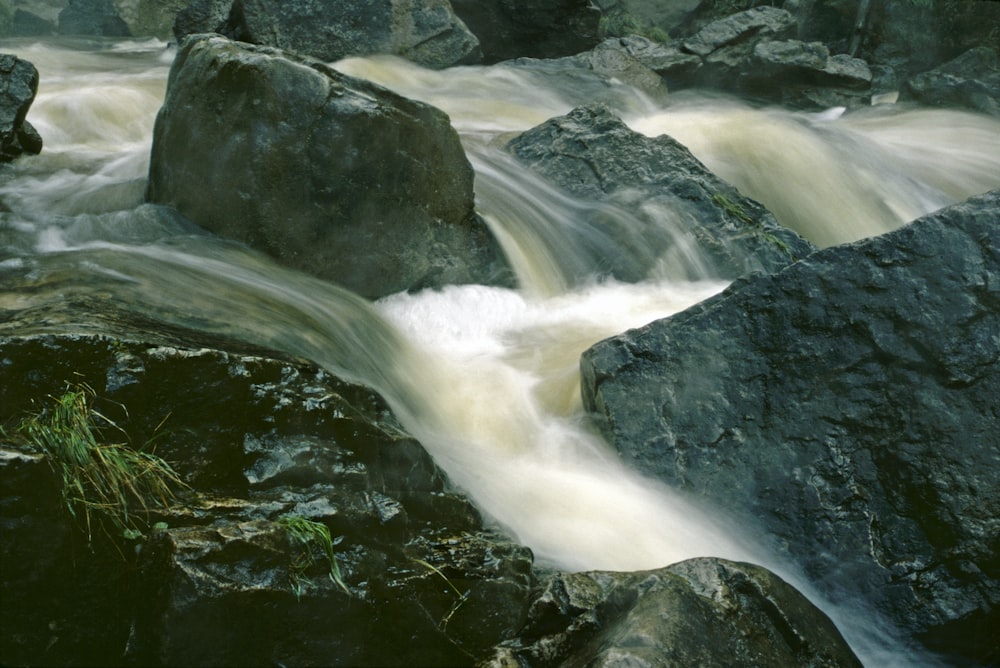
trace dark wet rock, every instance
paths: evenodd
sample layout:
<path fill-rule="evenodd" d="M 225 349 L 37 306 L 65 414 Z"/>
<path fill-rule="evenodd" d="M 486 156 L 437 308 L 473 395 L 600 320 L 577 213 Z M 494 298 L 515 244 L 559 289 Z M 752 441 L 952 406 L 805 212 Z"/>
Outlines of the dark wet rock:
<path fill-rule="evenodd" d="M 601 12 L 590 0 L 451 0 L 454 11 L 478 38 L 485 62 L 490 63 L 523 57 L 538 58 L 557 58 L 576 54 L 591 49 L 600 42 L 599 31 Z"/>
<path fill-rule="evenodd" d="M 127 37 L 131 36 L 128 26 L 122 18 L 112 0 L 69 0 L 68 6 L 59 13 L 58 24 L 58 30 L 60 34 L 69 35 L 87 35 L 113 37 Z"/>
<path fill-rule="evenodd" d="M 178 41 L 191 34 L 210 33 L 228 34 L 228 22 L 234 0 L 194 0 L 177 13 L 173 27 L 173 34 Z"/>
<path fill-rule="evenodd" d="M 679 46 L 672 44 L 665 45 L 638 35 L 628 35 L 628 36 L 606 40 L 603 44 L 612 44 L 619 48 L 642 64 L 662 77 L 668 88 L 691 86 L 696 79 L 696 73 L 702 66 L 703 62 L 699 56 L 683 51 Z"/>
<path fill-rule="evenodd" d="M 983 46 L 973 49 L 939 67 L 912 77 L 905 82 L 900 91 L 900 100 L 915 100 L 921 103 L 933 106 L 966 108 L 985 113 L 1000 116 L 1000 59 L 997 49 Z"/>
<path fill-rule="evenodd" d="M 127 27 L 131 35 L 138 37 L 156 37 L 160 39 L 169 39 L 173 33 L 172 29 L 178 13 L 185 8 L 190 0 L 112 0 L 115 8 Z"/>
<path fill-rule="evenodd" d="M 0 54 L 0 162 L 6 162 L 24 154 L 38 154 L 42 147 L 42 141 L 36 130 L 25 118 L 35 98 L 39 80 L 37 70 L 33 64 L 10 54 Z"/>
<path fill-rule="evenodd" d="M 782 39 L 794 36 L 795 22 L 791 14 L 784 10 L 772 7 L 757 7 L 733 14 L 707 24 L 696 33 L 683 40 L 683 47 L 686 51 L 703 57 L 713 63 L 722 62 L 737 62 L 743 59 L 761 38 Z"/>
<path fill-rule="evenodd" d="M 624 458 L 642 470 L 724 509 L 792 557 L 830 597 L 865 601 L 927 647 L 981 666 L 999 659 L 993 633 L 1000 608 L 1000 446 L 995 399 L 1000 391 L 1000 190 L 930 215 L 884 236 L 819 251 L 777 273 L 738 281 L 725 292 L 687 311 L 595 345 L 582 359 L 584 405 Z"/>
<path fill-rule="evenodd" d="M 171 71 L 166 98 L 155 125 L 147 199 L 151 202 L 170 206 L 209 231 L 247 243 L 287 265 L 337 283 L 364 296 L 373 298 L 400 291 L 468 282 L 492 284 L 511 281 L 498 245 L 473 209 L 473 172 L 457 134 L 442 111 L 397 95 L 368 82 L 343 75 L 317 61 L 265 47 L 252 46 L 208 35 L 190 38 L 180 49 Z"/>
<path fill-rule="evenodd" d="M 20 313 L 6 313 L 0 355 L 5 380 L 0 386 L 0 423 L 9 426 L 72 384 L 88 384 L 98 396 L 98 407 L 140 445 L 156 435 L 156 453 L 173 464 L 191 488 L 172 509 L 153 512 L 143 539 L 96 535 L 89 543 L 62 505 L 57 479 L 45 460 L 26 445 L 10 444 L 0 450 L 4 489 L 0 506 L 4 638 L 0 645 L 0 663 L 9 664 L 89 663 L 159 665 L 327 665 L 333 656 L 343 665 L 468 665 L 515 632 L 523 622 L 533 577 L 531 551 L 489 531 L 466 498 L 454 492 L 423 448 L 401 430 L 382 400 L 367 388 L 345 383 L 303 362 L 186 346 L 172 334 L 143 335 L 145 324 L 124 318 L 102 334 L 43 333 L 60 321 L 103 327 L 100 304 L 61 303 Z M 322 549 L 297 542 L 280 520 L 290 514 L 323 524 L 332 534 L 337 577 Z"/>
<path fill-rule="evenodd" d="M 833 54 L 823 42 L 806 42 L 793 38 L 797 27 L 793 15 L 784 10 L 764 6 L 750 9 L 710 22 L 682 42 L 683 50 L 702 59 L 704 65 L 678 81 L 681 85 L 711 87 L 768 102 L 776 102 L 795 107 L 823 109 L 832 106 L 859 106 L 870 104 L 873 75 L 865 61 L 842 54 Z"/>
<path fill-rule="evenodd" d="M 566 190 L 574 199 L 595 204 L 591 213 L 594 228 L 624 251 L 620 259 L 602 247 L 606 272 L 622 280 L 639 281 L 658 266 L 666 266 L 695 275 L 705 271 L 714 276 L 733 277 L 758 269 L 775 270 L 810 253 L 814 248 L 792 231 L 782 228 L 760 204 L 741 195 L 735 188 L 713 175 L 685 148 L 667 136 L 649 138 L 631 130 L 605 106 L 582 107 L 521 134 L 508 144 L 508 150 L 535 173 Z M 601 203 L 615 203 L 634 213 L 627 219 L 606 215 Z M 712 267 L 696 266 L 687 251 L 694 245 L 711 259 Z"/>
<path fill-rule="evenodd" d="M 477 62 L 482 58 L 478 40 L 458 17 L 447 0 L 391 0 L 375 3 L 364 0 L 283 0 L 280 4 L 267 0 L 235 0 L 230 18 L 231 31 L 235 38 L 252 43 L 276 47 L 309 55 L 325 61 L 331 61 L 354 55 L 388 54 L 397 55 L 427 67 L 438 68 Z"/>
<path fill-rule="evenodd" d="M 556 575 L 545 581 L 540 595 L 532 602 L 526 626 L 519 639 L 502 644 L 488 666 L 528 665 L 538 667 L 576 665 L 622 665 L 674 667 L 739 665 L 744 666 L 857 666 L 861 665 L 832 622 L 795 589 L 769 571 L 753 565 L 700 557 L 657 570 L 631 573 L 594 572 Z"/>
<path fill-rule="evenodd" d="M 28 37 L 53 35 L 56 31 L 56 24 L 53 22 L 24 9 L 19 8 L 14 11 L 11 26 L 11 34 L 14 36 L 21 36 Z"/>

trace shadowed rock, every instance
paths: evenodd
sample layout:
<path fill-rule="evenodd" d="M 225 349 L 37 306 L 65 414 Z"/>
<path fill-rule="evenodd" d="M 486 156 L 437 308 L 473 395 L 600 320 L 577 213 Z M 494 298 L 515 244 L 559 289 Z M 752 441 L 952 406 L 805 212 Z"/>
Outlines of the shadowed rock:
<path fill-rule="evenodd" d="M 982 664 L 998 659 L 990 628 L 996 627 L 1000 600 L 1000 449 L 995 404 L 1000 388 L 1000 190 L 929 215 L 887 235 L 819 251 L 773 275 L 751 277 L 690 310 L 597 344 L 582 357 L 585 407 L 624 458 L 639 469 L 711 502 L 765 535 L 833 597 L 864 599 L 926 647 Z"/>

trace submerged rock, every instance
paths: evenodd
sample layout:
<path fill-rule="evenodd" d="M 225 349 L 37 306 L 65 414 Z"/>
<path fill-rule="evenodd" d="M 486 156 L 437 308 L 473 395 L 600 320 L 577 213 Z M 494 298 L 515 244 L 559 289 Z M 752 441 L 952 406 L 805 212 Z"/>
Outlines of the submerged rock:
<path fill-rule="evenodd" d="M 861 666 L 859 662 L 830 619 L 791 586 L 767 570 L 753 565 L 712 558 L 697 558 L 657 570 L 631 573 L 596 572 L 554 575 L 543 583 L 540 595 L 532 601 L 527 625 L 518 639 L 500 645 L 494 658 L 483 666 L 508 666 L 625 665 L 687 668 L 691 666 Z"/>
<path fill-rule="evenodd" d="M 40 153 L 42 146 L 42 139 L 32 125 L 25 118 L 35 98 L 39 80 L 37 70 L 33 64 L 10 54 L 0 54 L 0 162 L 6 162 L 25 154 L 33 155 Z"/>
<path fill-rule="evenodd" d="M 170 206 L 209 231 L 247 243 L 287 265 L 341 285 L 372 299 L 399 291 L 470 282 L 490 284 L 511 281 L 500 248 L 473 209 L 473 171 L 447 115 L 428 105 L 407 99 L 368 82 L 343 75 L 318 61 L 206 34 L 188 39 L 179 51 L 171 71 L 165 103 L 158 116 L 154 132 L 147 200 Z"/>
<path fill-rule="evenodd" d="M 582 359 L 584 404 L 621 456 L 636 467 L 723 509 L 793 558 L 819 587 L 835 599 L 863 600 L 925 646 L 968 663 L 988 664 L 999 659 L 992 631 L 1000 614 L 1000 439 L 995 402 L 1000 386 L 1000 190 L 927 216 L 884 236 L 819 251 L 777 273 L 740 280 L 723 293 L 680 314 L 597 344 Z"/>
<path fill-rule="evenodd" d="M 590 106 L 577 108 L 565 116 L 552 119 L 512 139 L 506 148 L 536 174 L 558 185 L 579 201 L 592 203 L 588 214 L 595 230 L 610 242 L 599 250 L 606 273 L 626 281 L 639 281 L 658 271 L 689 277 L 709 276 L 733 278 L 755 270 L 776 270 L 810 253 L 814 247 L 790 230 L 781 227 L 760 204 L 741 195 L 737 190 L 708 171 L 686 148 L 667 136 L 649 138 L 631 130 L 605 106 Z M 609 215 L 603 204 L 614 203 L 631 212 L 628 217 Z M 708 257 L 711 266 L 701 265 L 701 257 Z M 617 257 L 606 249 L 621 248 Z"/>

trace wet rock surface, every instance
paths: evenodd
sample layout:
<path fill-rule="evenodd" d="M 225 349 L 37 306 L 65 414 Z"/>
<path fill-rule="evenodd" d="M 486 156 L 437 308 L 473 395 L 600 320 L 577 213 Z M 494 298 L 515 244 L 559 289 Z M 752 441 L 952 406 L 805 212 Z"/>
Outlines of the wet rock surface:
<path fill-rule="evenodd" d="M 0 54 L 0 163 L 12 160 L 19 156 L 38 154 L 42 148 L 42 138 L 26 118 L 28 112 L 37 92 L 39 80 L 38 71 L 32 63 L 10 54 Z"/>
<path fill-rule="evenodd" d="M 605 251 L 605 271 L 621 280 L 634 281 L 643 279 L 659 265 L 685 269 L 694 277 L 700 272 L 715 276 L 733 278 L 754 270 L 775 270 L 811 252 L 813 247 L 790 230 L 781 227 L 763 207 L 708 171 L 686 148 L 667 136 L 648 138 L 631 130 L 605 107 L 598 105 L 578 108 L 528 131 L 510 141 L 506 148 L 534 172 L 560 186 L 580 201 L 595 203 L 592 214 L 595 226 L 624 251 L 620 262 Z M 635 216 L 624 221 L 603 214 L 599 202 L 620 203 Z M 685 249 L 696 246 L 712 260 L 712 267 L 693 266 Z M 638 257 L 646 260 L 637 267 L 632 261 Z"/>
<path fill-rule="evenodd" d="M 983 46 L 968 51 L 957 58 L 929 71 L 916 75 L 905 82 L 900 91 L 900 99 L 917 101 L 930 106 L 965 108 L 1000 117 L 1000 56 L 997 49 Z"/>
<path fill-rule="evenodd" d="M 626 460 L 638 468 L 711 503 L 759 530 L 835 597 L 862 598 L 927 647 L 963 661 L 988 664 L 998 656 L 989 628 L 996 626 L 1000 589 L 998 530 L 1000 451 L 993 398 L 1000 390 L 1000 294 L 1000 192 L 995 191 L 930 215 L 887 235 L 820 251 L 776 274 L 740 280 L 722 294 L 673 317 L 597 344 L 582 359 L 584 401 L 590 414 Z"/>
<path fill-rule="evenodd" d="M 399 96 L 366 81 L 345 76 L 319 62 L 277 50 L 238 43 L 219 36 L 194 36 L 184 43 L 174 62 L 164 103 L 154 133 L 147 200 L 170 206 L 211 232 L 243 242 L 292 267 L 339 284 L 363 296 L 374 298 L 401 291 L 471 282 L 508 284 L 511 279 L 499 247 L 473 208 L 473 172 L 456 133 L 443 111 Z"/>

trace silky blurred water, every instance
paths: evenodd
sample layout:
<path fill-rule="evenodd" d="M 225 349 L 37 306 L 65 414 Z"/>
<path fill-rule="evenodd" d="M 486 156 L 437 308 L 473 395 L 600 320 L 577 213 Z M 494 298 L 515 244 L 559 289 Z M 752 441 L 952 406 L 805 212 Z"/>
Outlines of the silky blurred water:
<path fill-rule="evenodd" d="M 520 281 L 517 290 L 471 285 L 395 295 L 372 304 L 334 285 L 284 269 L 253 252 L 203 233 L 175 213 L 142 203 L 155 115 L 163 97 L 174 48 L 156 41 L 13 41 L 0 46 L 34 62 L 41 72 L 41 89 L 28 117 L 46 141 L 42 155 L 20 160 L 0 171 L 0 197 L 9 210 L 0 214 L 0 309 L 17 309 L 82 294 L 107 299 L 167 323 L 223 334 L 306 357 L 345 377 L 372 386 L 386 397 L 403 423 L 492 521 L 532 548 L 538 560 L 566 569 L 652 569 L 694 556 L 717 556 L 759 562 L 786 576 L 822 604 L 808 582 L 721 517 L 708 515 L 679 494 L 624 467 L 582 414 L 577 363 L 581 352 L 596 341 L 682 310 L 725 288 L 666 210 L 656 231 L 675 240 L 672 256 L 635 258 L 637 266 L 653 266 L 644 280 L 624 284 L 601 274 L 605 256 L 644 252 L 586 224 L 594 208 L 626 225 L 635 212 L 619 205 L 582 201 L 518 167 L 499 147 L 507 137 L 585 103 L 603 101 L 639 133 L 673 135 L 714 171 L 769 207 L 779 220 L 821 246 L 882 233 L 924 213 L 1000 185 L 1000 123 L 986 117 L 950 111 L 919 111 L 887 106 L 861 112 L 810 114 L 752 107 L 737 100 L 697 92 L 674 96 L 664 106 L 619 82 L 539 61 L 430 71 L 394 58 L 351 59 L 334 64 L 347 74 L 364 77 L 447 111 L 476 170 L 477 208 L 500 239 Z M 854 629 L 844 608 L 828 609 L 870 663 L 906 665 L 915 660 L 885 638 L 870 618 Z"/>

